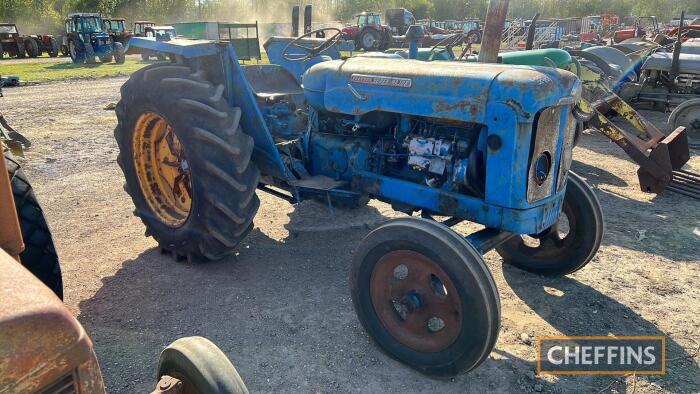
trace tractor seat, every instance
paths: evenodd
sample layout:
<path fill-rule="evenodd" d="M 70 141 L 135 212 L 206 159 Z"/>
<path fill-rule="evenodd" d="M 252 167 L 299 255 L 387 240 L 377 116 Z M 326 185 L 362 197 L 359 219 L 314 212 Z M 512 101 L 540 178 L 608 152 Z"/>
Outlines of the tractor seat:
<path fill-rule="evenodd" d="M 278 65 L 267 64 L 265 65 L 249 65 L 241 66 L 243 72 L 255 95 L 261 98 L 273 98 L 277 96 L 304 94 L 304 92 L 293 76 L 285 69 Z"/>

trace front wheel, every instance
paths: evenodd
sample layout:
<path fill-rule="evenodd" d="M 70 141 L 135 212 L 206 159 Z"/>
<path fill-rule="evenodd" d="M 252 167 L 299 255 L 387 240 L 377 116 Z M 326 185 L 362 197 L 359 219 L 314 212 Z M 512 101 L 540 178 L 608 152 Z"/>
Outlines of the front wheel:
<path fill-rule="evenodd" d="M 73 63 L 80 64 L 85 63 L 85 52 L 83 42 L 71 39 L 68 44 L 69 55 Z"/>
<path fill-rule="evenodd" d="M 389 221 L 373 231 L 362 240 L 353 258 L 350 285 L 354 308 L 362 325 L 382 349 L 400 361 L 427 374 L 441 376 L 450 376 L 474 369 L 486 359 L 495 345 L 500 325 L 500 303 L 495 283 L 482 257 L 471 244 L 446 226 L 425 219 L 401 218 Z"/>
<path fill-rule="evenodd" d="M 25 248 L 20 255 L 20 261 L 27 269 L 55 293 L 59 298 L 63 299 L 63 292 L 62 277 L 58 257 L 55 250 L 53 240 L 42 209 L 28 180 L 18 163 L 9 153 L 5 151 L 4 158 L 6 163 L 16 209 Z"/>
<path fill-rule="evenodd" d="M 118 123 L 114 134 L 120 149 L 118 160 L 126 179 L 126 189 L 136 206 L 135 215 L 139 216 L 147 227 L 147 232 L 159 242 L 160 246 L 176 255 L 196 260 L 206 259 L 218 260 L 229 254 L 253 227 L 253 220 L 260 203 L 255 192 L 260 174 L 251 158 L 255 141 L 240 128 L 241 110 L 228 105 L 225 98 L 223 86 L 216 86 L 186 66 L 155 64 L 136 71 L 121 89 L 122 97 L 116 108 Z"/>
<path fill-rule="evenodd" d="M 583 179 L 573 172 L 569 172 L 564 201 L 561 214 L 556 224 L 544 232 L 533 236 L 526 236 L 514 237 L 497 247 L 497 251 L 502 257 L 504 262 L 533 273 L 550 276 L 560 276 L 572 273 L 584 267 L 593 257 L 599 249 L 604 231 L 603 212 L 596 195 Z"/>
<path fill-rule="evenodd" d="M 115 42 L 113 46 L 113 48 L 114 60 L 116 64 L 124 64 L 125 60 L 125 52 L 123 44 L 119 42 Z"/>
<path fill-rule="evenodd" d="M 159 361 L 158 374 L 159 379 L 166 375 L 177 379 L 183 384 L 178 392 L 186 394 L 216 394 L 220 393 L 237 394 L 247 394 L 248 390 L 234 366 L 226 356 L 214 343 L 203 337 L 187 337 L 176 340 L 162 351 Z"/>

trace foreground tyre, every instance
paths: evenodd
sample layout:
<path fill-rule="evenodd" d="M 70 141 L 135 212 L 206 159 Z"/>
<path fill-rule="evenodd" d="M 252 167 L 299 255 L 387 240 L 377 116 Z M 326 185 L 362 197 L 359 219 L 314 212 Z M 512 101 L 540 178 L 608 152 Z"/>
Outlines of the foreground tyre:
<path fill-rule="evenodd" d="M 400 218 L 388 222 L 373 231 L 363 239 L 354 255 L 350 282 L 353 305 L 362 325 L 381 348 L 390 355 L 416 369 L 431 375 L 448 376 L 472 370 L 485 360 L 495 345 L 500 326 L 500 303 L 495 283 L 480 254 L 463 238 L 447 227 L 429 220 L 414 218 Z"/>
<path fill-rule="evenodd" d="M 604 231 L 603 213 L 599 202 L 592 189 L 575 173 L 569 171 L 566 191 L 561 215 L 558 222 L 551 228 L 545 232 L 532 237 L 524 236 L 514 237 L 497 247 L 497 251 L 502 257 L 505 263 L 536 274 L 551 276 L 560 276 L 572 273 L 584 267 L 593 257 L 599 249 Z"/>
<path fill-rule="evenodd" d="M 62 277 L 58 257 L 55 250 L 53 240 L 40 205 L 27 178 L 16 161 L 9 154 L 5 152 L 4 157 L 8 170 L 8 174 L 11 184 L 16 209 L 18 216 L 25 249 L 20 255 L 20 260 L 23 265 L 56 294 L 59 298 L 63 299 Z"/>
<path fill-rule="evenodd" d="M 157 240 L 162 248 L 189 259 L 221 259 L 231 252 L 253 227 L 253 219 L 259 206 L 259 200 L 255 193 L 260 173 L 251 159 L 255 141 L 239 127 L 240 109 L 230 107 L 223 96 L 223 87 L 214 85 L 184 66 L 155 64 L 137 71 L 121 88 L 122 97 L 116 108 L 118 123 L 114 133 L 120 150 L 118 160 L 126 179 L 126 188 L 136 207 L 135 214 L 141 218 L 147 228 L 147 232 Z"/>
<path fill-rule="evenodd" d="M 179 392 L 183 394 L 217 394 L 221 393 L 234 394 L 248 394 L 247 389 L 234 366 L 222 351 L 212 342 L 202 337 L 187 337 L 176 340 L 164 349 L 160 356 L 158 371 L 158 379 L 165 375 L 178 379 L 182 382 L 182 388 Z"/>

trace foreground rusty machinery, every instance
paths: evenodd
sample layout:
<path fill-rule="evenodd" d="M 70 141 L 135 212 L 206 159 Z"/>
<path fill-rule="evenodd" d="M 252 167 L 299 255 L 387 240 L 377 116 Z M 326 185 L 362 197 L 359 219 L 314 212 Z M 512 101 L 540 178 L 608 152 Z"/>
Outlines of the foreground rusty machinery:
<path fill-rule="evenodd" d="M 0 314 L 0 392 L 9 393 L 45 394 L 50 393 L 105 393 L 104 383 L 91 339 L 80 324 L 54 293 L 4 251 L 0 249 L 0 286 L 3 290 Z M 157 377 L 160 378 L 152 393 L 195 394 L 247 394 L 248 390 L 231 362 L 215 344 L 202 337 L 185 337 L 175 341 L 163 350 L 160 357 Z"/>

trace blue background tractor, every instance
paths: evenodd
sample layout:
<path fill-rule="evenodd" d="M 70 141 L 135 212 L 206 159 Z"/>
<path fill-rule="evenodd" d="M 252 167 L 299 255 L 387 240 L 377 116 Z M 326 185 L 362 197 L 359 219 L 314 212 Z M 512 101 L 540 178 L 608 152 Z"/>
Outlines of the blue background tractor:
<path fill-rule="evenodd" d="M 102 63 L 112 62 L 113 58 L 116 64 L 123 64 L 125 60 L 124 46 L 120 43 L 115 41 L 111 36 L 103 31 L 103 23 L 100 14 L 88 13 L 76 13 L 69 15 L 65 22 L 66 36 L 63 38 L 66 40 L 65 45 L 71 58 L 74 63 L 95 63 L 95 57 L 99 58 Z"/>
<path fill-rule="evenodd" d="M 162 248 L 181 258 L 219 260 L 229 255 L 251 230 L 259 204 L 256 189 L 293 203 L 315 198 L 335 207 L 358 207 L 375 198 L 408 216 L 390 220 L 369 233 L 354 252 L 350 284 L 353 303 L 362 325 L 386 352 L 414 368 L 432 375 L 451 375 L 473 369 L 486 359 L 496 343 L 501 318 L 497 287 L 481 255 L 494 248 L 507 263 L 543 275 L 564 275 L 584 267 L 598 250 L 603 234 L 602 210 L 593 192 L 580 177 L 569 171 L 577 119 L 574 110 L 580 98 L 581 84 L 573 73 L 555 68 L 455 62 L 426 62 L 379 53 L 332 61 L 342 34 L 338 29 L 323 29 L 325 40 L 313 38 L 315 31 L 296 38 L 275 37 L 264 45 L 273 64 L 241 65 L 232 46 L 224 42 L 176 39 L 163 42 L 133 38 L 129 46 L 167 55 L 171 63 L 150 65 L 133 74 L 121 89 L 115 134 L 120 150 L 118 158 L 137 215 Z M 450 227 L 464 220 L 483 224 L 483 230 L 461 235 Z M 415 42 L 409 53 L 416 55 Z"/>

